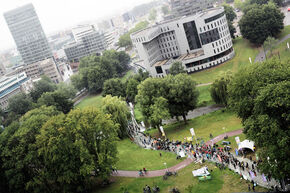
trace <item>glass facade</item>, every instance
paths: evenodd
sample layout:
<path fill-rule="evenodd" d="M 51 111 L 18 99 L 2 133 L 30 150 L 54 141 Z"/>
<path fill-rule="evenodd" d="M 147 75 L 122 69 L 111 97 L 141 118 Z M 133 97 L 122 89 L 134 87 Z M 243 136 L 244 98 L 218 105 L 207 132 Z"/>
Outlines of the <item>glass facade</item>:
<path fill-rule="evenodd" d="M 190 50 L 192 50 L 196 49 L 201 48 L 201 45 L 198 34 L 196 27 L 195 21 L 190 21 L 192 22 L 188 22 L 183 24 L 186 36 Z"/>

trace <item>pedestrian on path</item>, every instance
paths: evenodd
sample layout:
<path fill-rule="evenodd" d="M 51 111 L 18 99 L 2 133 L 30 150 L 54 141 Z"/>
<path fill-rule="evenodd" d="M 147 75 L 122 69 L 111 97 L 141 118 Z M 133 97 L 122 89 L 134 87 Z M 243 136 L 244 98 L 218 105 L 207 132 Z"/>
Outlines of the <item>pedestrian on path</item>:
<path fill-rule="evenodd" d="M 160 152 L 159 156 L 160 154 L 160 157 L 162 157 L 162 153 Z"/>

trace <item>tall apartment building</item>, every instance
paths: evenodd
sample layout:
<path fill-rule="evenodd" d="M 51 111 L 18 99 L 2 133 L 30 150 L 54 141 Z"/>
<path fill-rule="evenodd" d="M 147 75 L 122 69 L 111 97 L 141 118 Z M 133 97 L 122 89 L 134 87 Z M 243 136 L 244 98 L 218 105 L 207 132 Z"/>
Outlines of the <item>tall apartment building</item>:
<path fill-rule="evenodd" d="M 9 99 L 18 94 L 22 92 L 24 93 L 28 93 L 32 88 L 33 87 L 32 80 L 28 77 L 27 76 L 25 72 L 22 72 L 22 73 L 11 76 L 10 77 L 6 76 L 0 78 L 0 108 L 5 111 L 7 110 L 9 103 Z"/>
<path fill-rule="evenodd" d="M 101 54 L 101 52 L 105 50 L 107 46 L 106 40 L 104 34 L 100 32 L 95 30 L 95 28 L 90 27 L 86 28 L 84 27 L 80 29 L 78 29 L 77 33 L 74 34 L 75 38 L 78 41 L 72 42 L 64 46 L 64 51 L 66 55 L 69 62 L 72 63 L 78 62 L 80 58 L 93 54 Z"/>
<path fill-rule="evenodd" d="M 27 76 L 28 77 L 32 79 L 37 79 L 44 75 L 50 78 L 54 83 L 58 83 L 62 81 L 62 79 L 58 70 L 55 62 L 53 58 L 49 58 L 47 59 L 33 63 L 28 65 L 24 65 L 17 68 L 13 71 L 7 74 L 8 75 L 15 75 L 25 72 Z"/>
<path fill-rule="evenodd" d="M 233 46 L 226 18 L 225 13 L 223 8 L 212 8 L 194 15 L 170 20 L 131 34 L 131 38 L 134 47 L 141 61 L 140 65 L 149 71 L 152 76 L 158 77 L 162 77 L 169 73 L 169 69 L 174 61 L 180 61 L 183 65 L 188 73 L 199 71 L 222 63 L 232 58 L 234 54 Z"/>
<path fill-rule="evenodd" d="M 7 12 L 4 15 L 5 19 L 16 44 L 18 50 L 21 56 L 24 63 L 29 64 L 37 62 L 43 60 L 47 58 L 52 57 L 52 54 L 50 49 L 45 35 L 41 25 L 38 17 L 32 4 L 28 4 L 23 6 Z"/>
<path fill-rule="evenodd" d="M 188 16 L 193 15 L 203 10 L 210 9 L 208 8 L 213 8 L 213 0 L 172 0 L 170 1 L 172 13 L 175 17 Z"/>

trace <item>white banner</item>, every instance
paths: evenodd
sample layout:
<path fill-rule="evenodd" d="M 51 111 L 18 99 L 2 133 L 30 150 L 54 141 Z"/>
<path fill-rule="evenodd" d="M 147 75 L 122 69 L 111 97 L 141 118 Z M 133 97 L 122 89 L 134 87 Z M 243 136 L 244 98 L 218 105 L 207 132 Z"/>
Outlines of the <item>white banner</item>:
<path fill-rule="evenodd" d="M 160 126 L 160 130 L 163 135 L 164 137 L 165 135 L 165 134 L 164 130 L 162 126 Z"/>
<path fill-rule="evenodd" d="M 191 128 L 190 131 L 192 136 L 195 136 L 194 128 Z"/>
<path fill-rule="evenodd" d="M 237 144 L 238 146 L 240 144 L 240 140 L 238 136 L 236 137 L 235 138 Z"/>

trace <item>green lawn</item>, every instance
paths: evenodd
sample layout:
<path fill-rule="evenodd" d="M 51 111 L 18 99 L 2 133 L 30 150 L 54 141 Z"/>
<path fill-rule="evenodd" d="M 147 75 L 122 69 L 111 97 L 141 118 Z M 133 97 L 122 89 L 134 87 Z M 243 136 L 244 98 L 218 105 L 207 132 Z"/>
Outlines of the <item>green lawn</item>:
<path fill-rule="evenodd" d="M 160 157 L 159 153 L 162 151 L 156 151 L 152 150 L 144 149 L 138 146 L 134 143 L 129 140 L 130 139 L 124 139 L 126 140 L 119 141 L 117 142 L 118 152 L 118 156 L 119 160 L 116 166 L 118 168 L 116 169 L 125 170 L 138 170 L 144 168 L 144 167 L 149 170 L 154 170 L 165 169 L 165 167 L 164 163 L 167 163 L 167 166 L 170 167 L 175 165 L 182 161 L 176 159 L 176 154 L 167 152 L 162 152 L 162 156 Z"/>
<path fill-rule="evenodd" d="M 166 180 L 163 180 L 162 177 L 148 178 L 133 178 L 115 177 L 112 179 L 114 182 L 108 186 L 102 188 L 97 186 L 94 193 L 123 193 L 122 188 L 126 188 L 130 193 L 141 193 L 143 188 L 146 184 L 152 187 L 157 184 L 161 189 L 160 193 L 168 193 L 171 188 L 176 187 L 183 193 L 189 193 L 188 188 L 191 189 L 191 193 L 218 193 L 241 192 L 247 192 L 248 182 L 240 179 L 239 175 L 231 171 L 227 170 L 220 170 L 210 163 L 206 163 L 204 164 L 192 164 L 182 169 L 178 172 L 178 176 L 174 177 L 170 177 Z M 199 182 L 197 178 L 192 176 L 192 170 L 198 169 L 206 165 L 211 170 L 212 180 Z M 260 192 L 267 190 L 261 187 L 257 187 L 255 191 Z"/>
<path fill-rule="evenodd" d="M 81 109 L 89 106 L 92 107 L 100 107 L 102 102 L 102 98 L 103 98 L 101 94 L 97 94 L 99 95 L 90 95 L 85 98 L 79 103 L 75 106 L 75 108 L 79 108 Z"/>
<path fill-rule="evenodd" d="M 254 47 L 246 40 L 241 38 L 238 38 L 233 41 L 234 45 L 235 54 L 234 58 L 224 63 L 217 66 L 200 72 L 192 73 L 191 76 L 198 84 L 202 83 L 206 83 L 213 82 L 221 73 L 229 70 L 233 72 L 234 73 L 235 72 L 242 66 L 249 64 L 249 57 L 251 57 L 253 62 L 255 58 L 259 51 L 258 48 Z"/>
<path fill-rule="evenodd" d="M 127 71 L 126 73 L 121 79 L 121 80 L 124 84 L 128 78 L 134 74 L 134 71 L 132 70 Z"/>
<path fill-rule="evenodd" d="M 186 124 L 182 121 L 164 126 L 165 133 L 168 138 L 174 140 L 180 140 L 184 141 L 184 137 L 190 137 L 191 135 L 189 129 L 194 127 L 197 138 L 202 138 L 205 142 L 209 140 L 210 132 L 214 137 L 226 132 L 221 128 L 225 127 L 227 131 L 231 131 L 236 130 L 242 128 L 241 120 L 238 118 L 236 116 L 233 112 L 224 110 L 220 110 L 189 120 Z M 152 135 L 159 135 L 158 131 L 155 129 L 148 132 Z"/>
<path fill-rule="evenodd" d="M 199 90 L 198 106 L 207 106 L 213 104 L 214 104 L 214 103 L 211 97 L 210 93 L 210 89 L 211 85 L 206 85 L 208 86 L 203 86 L 197 87 L 198 92 Z"/>
<path fill-rule="evenodd" d="M 286 61 L 290 59 L 290 49 L 287 48 L 287 42 L 290 43 L 290 38 L 289 38 L 274 48 L 273 53 L 273 58 L 275 55 L 278 59 L 280 54 L 280 58 L 282 61 Z M 271 58 L 271 54 L 270 51 L 267 55 L 267 59 Z"/>
<path fill-rule="evenodd" d="M 140 107 L 141 106 L 137 103 L 134 108 L 135 118 L 137 122 L 145 121 L 144 120 L 144 118 L 141 111 Z"/>
<path fill-rule="evenodd" d="M 278 36 L 279 39 L 282 38 L 287 35 L 290 34 L 290 25 L 286 26 L 285 25 L 283 30 Z"/>

